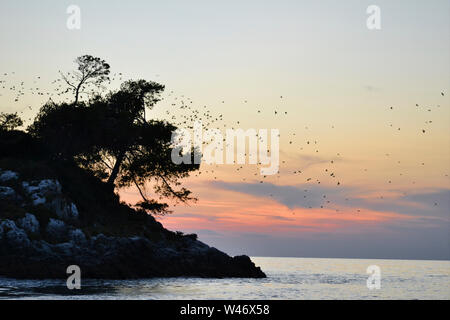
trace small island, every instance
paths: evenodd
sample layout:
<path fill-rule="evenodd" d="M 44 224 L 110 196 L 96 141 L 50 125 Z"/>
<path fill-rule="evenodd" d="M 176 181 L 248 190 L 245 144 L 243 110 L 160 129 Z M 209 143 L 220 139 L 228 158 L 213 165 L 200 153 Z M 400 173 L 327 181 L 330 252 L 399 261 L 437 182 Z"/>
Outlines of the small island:
<path fill-rule="evenodd" d="M 159 200 L 168 198 L 181 202 L 196 201 L 189 190 L 181 186 L 180 180 L 199 169 L 199 165 L 176 165 L 171 160 L 172 147 L 171 138 L 176 127 L 167 121 L 151 120 L 147 113 L 159 101 L 164 85 L 143 80 L 127 81 L 116 91 L 104 92 L 104 85 L 109 79 L 109 64 L 97 57 L 83 56 L 76 59 L 77 70 L 61 75 L 67 91 L 74 92 L 74 101 L 57 103 L 51 100 L 43 106 L 33 123 L 24 130 L 16 130 L 24 124 L 17 114 L 0 114 L 0 276 L 27 279 L 66 278 L 68 265 L 79 265 L 83 278 L 108 279 L 128 279 L 162 277 L 230 277 L 263 278 L 267 275 L 246 256 L 232 257 L 199 241 L 197 235 L 168 231 L 156 220 L 154 216 L 170 214 L 169 205 Z M 133 186 L 143 200 L 133 205 L 121 201 L 118 190 Z M 144 189 L 150 184 L 158 199 L 149 198 Z M 84 94 L 90 99 L 82 100 Z"/>

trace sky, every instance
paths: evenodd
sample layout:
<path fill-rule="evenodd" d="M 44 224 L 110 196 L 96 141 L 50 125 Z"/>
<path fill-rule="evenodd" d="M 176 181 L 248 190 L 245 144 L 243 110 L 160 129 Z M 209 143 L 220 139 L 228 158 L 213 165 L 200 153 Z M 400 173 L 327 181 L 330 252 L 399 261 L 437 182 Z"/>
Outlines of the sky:
<path fill-rule="evenodd" d="M 58 72 L 73 70 L 76 56 L 91 54 L 105 59 L 116 75 L 110 86 L 112 90 L 128 79 L 146 79 L 166 84 L 164 99 L 151 112 L 150 117 L 172 120 L 189 119 L 194 109 L 220 120 L 211 123 L 203 116 L 205 126 L 222 130 L 231 128 L 278 129 L 280 133 L 280 171 L 277 175 L 262 177 L 256 165 L 201 165 L 201 173 L 183 181 L 199 200 L 195 203 L 173 207 L 174 214 L 158 219 L 169 229 L 198 234 L 202 241 L 234 255 L 314 257 L 416 259 L 450 259 L 450 29 L 450 3 L 445 0 L 424 1 L 414 0 L 383 1 L 379 0 L 313 1 L 111 1 L 1 0 L 0 8 L 0 112 L 18 112 L 29 124 L 44 101 L 71 98 L 47 94 L 54 91 Z M 69 30 L 66 25 L 68 5 L 77 5 L 81 11 L 81 29 Z M 370 30 L 366 25 L 368 5 L 380 7 L 381 30 Z M 121 190 L 122 199 L 132 202 L 139 198 L 135 189 Z M 24 87 L 24 95 L 15 96 L 19 87 Z M 177 108 L 186 103 L 190 108 Z"/>

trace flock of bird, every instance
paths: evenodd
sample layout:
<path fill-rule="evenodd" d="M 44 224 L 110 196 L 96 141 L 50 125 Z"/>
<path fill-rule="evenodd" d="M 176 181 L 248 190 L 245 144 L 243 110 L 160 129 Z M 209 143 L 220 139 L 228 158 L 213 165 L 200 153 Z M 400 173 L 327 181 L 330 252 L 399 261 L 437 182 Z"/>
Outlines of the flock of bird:
<path fill-rule="evenodd" d="M 1 112 L 17 112 L 22 117 L 26 116 L 25 122 L 31 122 L 41 105 L 49 100 L 63 101 L 70 102 L 73 97 L 64 80 L 60 78 L 50 82 L 50 86 L 46 85 L 39 75 L 27 83 L 23 81 L 14 81 L 15 72 L 0 74 L 0 101 L 1 105 L 10 104 L 7 110 L 3 106 Z M 223 112 L 214 112 L 218 110 L 225 111 L 228 107 L 225 100 L 218 100 L 219 107 L 210 108 L 205 105 L 200 106 L 190 98 L 184 95 L 177 95 L 173 90 L 163 96 L 160 103 L 153 109 L 162 113 L 164 119 L 176 126 L 182 128 L 193 129 L 195 122 L 200 121 L 204 128 L 238 128 L 242 125 L 241 120 L 234 121 L 226 120 Z M 308 176 L 308 168 L 286 169 L 290 167 L 287 159 L 282 159 L 280 172 L 273 176 L 260 176 L 261 162 L 254 166 L 234 165 L 235 174 L 242 182 L 258 184 L 268 183 L 281 185 L 280 181 L 288 175 L 295 178 L 298 183 L 306 186 L 310 184 L 341 187 L 343 184 L 335 164 L 340 158 L 342 154 L 338 153 L 326 162 L 321 177 Z M 298 144 L 298 132 L 294 132 L 285 137 L 279 137 L 286 139 L 290 149 L 294 149 L 309 155 L 319 153 L 319 141 L 315 139 L 309 139 Z M 229 166 L 224 167 L 217 165 L 201 166 L 200 170 L 195 173 L 193 177 L 205 177 L 212 180 L 218 180 L 220 175 L 229 176 Z M 254 110 L 255 117 L 271 117 L 275 121 L 282 121 L 289 116 L 288 112 L 279 107 L 269 109 L 262 106 Z M 123 73 L 114 73 L 106 84 L 110 86 L 123 81 L 124 77 Z M 327 194 L 323 194 L 320 208 L 332 207 L 332 201 Z M 37 99 L 27 100 L 30 104 L 20 107 L 22 99 L 26 99 L 27 95 L 41 98 Z M 309 188 L 305 188 L 303 198 L 307 201 Z M 12 99 L 13 104 L 9 101 L 3 101 L 6 93 L 10 93 L 6 96 Z M 85 97 L 96 92 L 93 87 L 89 92 L 85 93 Z M 427 120 L 423 123 L 428 126 L 433 124 L 433 120 Z M 426 134 L 428 129 L 424 127 L 419 129 L 422 134 Z M 390 126 L 400 132 L 401 128 L 389 123 Z M 243 99 L 242 103 L 248 107 L 250 101 Z M 279 95 L 280 105 L 286 97 Z M 224 144 L 221 152 L 225 152 L 228 145 Z M 362 209 L 357 208 L 354 213 L 360 213 Z M 432 112 L 432 108 L 426 107 L 427 112 Z M 388 183 L 392 185 L 392 179 L 388 179 Z M 390 106 L 388 110 L 393 111 L 394 107 Z M 444 92 L 440 92 L 441 97 L 445 96 Z M 346 196 L 344 201 L 351 201 Z M 74 77 L 69 73 L 66 77 Z M 42 89 L 47 87 L 48 93 Z M 270 192 L 267 196 L 274 197 Z M 415 108 L 421 108 L 417 103 Z M 203 141 L 204 146 L 209 141 Z M 339 213 L 340 208 L 334 209 Z M 76 77 L 69 80 L 76 81 Z M 305 206 L 312 209 L 314 206 Z M 336 128 L 332 123 L 331 128 Z M 309 130 L 307 125 L 304 130 Z M 421 165 L 426 165 L 422 161 Z M 266 151 L 271 152 L 270 148 Z M 364 172 L 368 171 L 367 167 Z"/>

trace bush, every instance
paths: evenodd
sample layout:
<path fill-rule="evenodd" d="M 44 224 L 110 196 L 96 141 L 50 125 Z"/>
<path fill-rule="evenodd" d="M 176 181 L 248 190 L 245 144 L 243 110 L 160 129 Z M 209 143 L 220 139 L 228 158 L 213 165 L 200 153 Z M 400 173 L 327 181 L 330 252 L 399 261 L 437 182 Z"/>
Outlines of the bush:
<path fill-rule="evenodd" d="M 185 237 L 191 239 L 195 241 L 198 239 L 198 235 L 196 234 L 189 234 L 185 235 Z"/>
<path fill-rule="evenodd" d="M 0 158 L 5 157 L 11 157 L 32 158 L 41 157 L 44 153 L 42 149 L 30 135 L 24 132 L 20 131 L 10 131 L 0 130 Z"/>

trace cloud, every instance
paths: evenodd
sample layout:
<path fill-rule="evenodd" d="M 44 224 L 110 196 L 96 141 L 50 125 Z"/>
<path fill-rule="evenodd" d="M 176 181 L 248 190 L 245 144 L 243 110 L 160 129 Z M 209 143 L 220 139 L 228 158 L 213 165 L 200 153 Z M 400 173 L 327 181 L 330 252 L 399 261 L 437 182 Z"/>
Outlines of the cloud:
<path fill-rule="evenodd" d="M 352 189 L 341 187 L 338 188 L 334 187 L 321 186 L 308 184 L 294 185 L 277 185 L 270 183 L 239 183 L 217 182 L 212 182 L 213 186 L 223 189 L 247 194 L 259 197 L 263 197 L 273 199 L 291 209 L 300 208 L 320 207 L 321 205 L 326 204 L 329 199 L 337 199 L 344 196 L 348 193 L 350 193 Z"/>
<path fill-rule="evenodd" d="M 169 217 L 184 218 L 190 218 L 206 220 L 211 221 L 216 221 L 219 217 L 217 216 L 204 214 L 194 213 L 188 213 L 184 212 L 182 213 L 174 213 Z"/>
<path fill-rule="evenodd" d="M 324 186 L 307 184 L 293 185 L 277 185 L 270 183 L 242 183 L 212 182 L 214 187 L 269 199 L 274 200 L 290 209 L 301 208 L 337 207 L 352 208 L 360 210 L 369 209 L 367 210 L 386 212 L 395 212 L 401 214 L 416 216 L 425 216 L 431 218 L 439 218 L 447 220 L 450 218 L 450 189 L 438 189 L 426 190 L 419 192 L 414 192 L 382 198 L 373 196 L 365 197 L 364 193 L 370 194 L 374 192 L 344 186 L 336 187 Z"/>
<path fill-rule="evenodd" d="M 294 219 L 289 218 L 282 216 L 265 216 L 267 217 L 275 220 L 288 221 L 294 221 Z"/>
<path fill-rule="evenodd" d="M 205 213 L 182 213 L 169 217 L 172 229 L 181 229 L 187 233 L 197 233 L 201 241 L 234 255 L 245 254 L 256 256 L 338 257 L 352 258 L 435 259 L 449 259 L 450 250 L 449 227 L 450 189 L 431 189 L 410 191 L 408 194 L 395 190 L 379 192 L 346 186 L 334 187 L 307 184 L 289 185 L 277 185 L 270 183 L 252 183 L 211 182 L 207 187 L 220 193 L 224 190 L 241 193 L 234 196 L 233 201 L 237 199 L 241 202 L 232 207 L 224 206 L 218 211 L 210 212 L 210 207 L 203 208 Z M 340 213 L 322 209 L 300 210 L 293 216 L 288 209 L 307 208 L 311 205 L 319 206 L 327 202 L 341 209 Z M 355 209 L 361 209 L 361 214 L 352 214 Z M 247 195 L 256 197 L 250 200 Z M 380 193 L 385 196 L 380 200 Z"/>
<path fill-rule="evenodd" d="M 406 214 L 416 216 L 423 216 L 448 219 L 450 216 L 450 189 L 434 189 L 423 192 L 414 192 L 396 197 L 380 199 L 367 199 L 365 198 L 355 199 L 351 201 L 351 206 L 358 206 L 369 209 L 379 211 L 393 211 L 402 214 Z"/>

